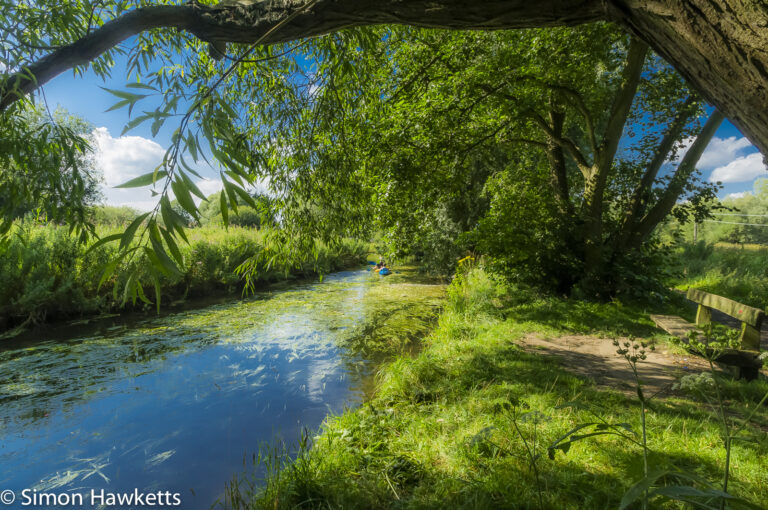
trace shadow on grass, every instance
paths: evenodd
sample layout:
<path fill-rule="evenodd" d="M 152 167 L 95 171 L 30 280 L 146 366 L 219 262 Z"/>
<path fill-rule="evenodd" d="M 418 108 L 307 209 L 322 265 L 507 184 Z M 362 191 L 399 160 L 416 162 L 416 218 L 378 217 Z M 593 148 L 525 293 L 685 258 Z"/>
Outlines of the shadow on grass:
<path fill-rule="evenodd" d="M 253 508 L 538 508 L 539 489 L 543 508 L 616 508 L 623 494 L 643 476 L 641 448 L 627 440 L 613 435 L 579 442 L 567 455 L 557 454 L 554 460 L 547 459 L 545 447 L 579 423 L 601 421 L 631 424 L 635 441 L 639 438 L 639 402 L 614 392 L 597 390 L 590 381 L 565 372 L 557 361 L 524 352 L 509 342 L 468 342 L 445 355 L 441 352 L 411 360 L 401 360 L 394 370 L 396 380 L 385 383 L 381 395 L 361 407 L 329 421 L 312 449 L 299 452 L 299 460 L 287 464 L 279 477 L 267 481 L 267 488 L 245 498 Z M 660 402 L 651 406 L 648 414 L 652 468 L 686 469 L 711 480 L 719 480 L 721 465 L 717 433 L 716 417 L 705 407 L 683 400 L 675 403 Z M 538 458 L 538 484 L 526 449 L 534 448 Z M 557 408 L 570 399 L 584 403 L 581 407 Z M 754 464 L 766 451 L 750 450 L 749 456 Z M 709 453 L 691 445 L 706 443 Z M 750 492 L 761 492 L 747 483 Z"/>

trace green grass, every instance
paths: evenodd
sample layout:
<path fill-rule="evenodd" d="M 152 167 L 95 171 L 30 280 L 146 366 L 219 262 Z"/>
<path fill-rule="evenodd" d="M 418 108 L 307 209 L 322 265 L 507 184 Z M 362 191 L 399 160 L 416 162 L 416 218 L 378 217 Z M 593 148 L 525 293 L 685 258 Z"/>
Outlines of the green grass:
<path fill-rule="evenodd" d="M 615 303 L 597 304 L 536 297 L 502 285 L 477 269 L 458 279 L 448 288 L 448 305 L 418 357 L 399 357 L 381 369 L 377 394 L 358 408 L 327 419 L 318 435 L 304 445 L 293 459 L 273 453 L 265 456 L 266 479 L 246 476 L 234 481 L 228 492 L 229 505 L 240 508 L 616 508 L 625 492 L 643 477 L 642 449 L 630 440 L 613 435 L 585 439 L 575 443 L 567 454 L 558 453 L 550 461 L 545 448 L 578 424 L 599 421 L 628 424 L 636 434 L 640 434 L 639 401 L 618 392 L 597 388 L 589 381 L 570 374 L 562 364 L 569 362 L 524 352 L 515 341 L 530 332 L 552 336 L 575 332 L 614 336 L 629 333 L 649 336 L 653 331 L 644 311 Z M 651 469 L 666 468 L 689 471 L 718 484 L 725 455 L 714 412 L 697 399 L 680 395 L 663 400 L 651 400 L 646 413 Z M 768 444 L 764 431 L 768 424 L 768 413 L 762 408 L 753 421 L 764 429 L 750 427 L 762 443 L 737 442 L 733 447 L 730 492 L 753 502 L 768 502 Z M 768 388 L 766 381 L 747 384 L 723 380 L 735 416 L 753 408 Z M 652 507 L 682 508 L 681 504 L 657 498 Z M 530 457 L 537 456 L 535 472 Z"/>
<path fill-rule="evenodd" d="M 697 288 L 732 299 L 751 306 L 764 309 L 768 306 L 768 248 L 755 245 L 730 245 L 722 243 L 710 244 L 701 242 L 683 245 L 676 253 L 676 271 L 680 276 L 671 282 L 678 290 L 685 290 L 689 287 Z"/>
<path fill-rule="evenodd" d="M 117 243 L 106 244 L 88 253 L 88 246 L 80 245 L 65 227 L 24 224 L 15 226 L 8 240 L 0 246 L 0 331 L 38 322 L 76 318 L 124 309 L 122 289 L 128 277 L 125 264 L 100 286 L 99 282 L 105 265 L 116 257 Z M 234 271 L 239 265 L 265 248 L 267 241 L 266 231 L 232 226 L 227 230 L 215 226 L 188 229 L 189 244 L 178 243 L 184 259 L 180 277 L 160 277 L 161 301 L 167 303 L 192 297 L 228 293 L 239 295 L 245 282 Z M 274 266 L 259 268 L 256 285 L 282 280 L 315 275 L 318 269 L 324 273 L 364 263 L 368 248 L 367 243 L 351 240 L 344 240 L 333 248 L 316 242 L 317 260 L 311 253 L 295 267 Z M 153 285 L 148 271 L 139 269 L 139 280 L 150 298 L 154 299 Z M 123 227 L 101 226 L 98 233 L 100 237 L 123 231 Z M 148 310 L 154 308 L 139 302 L 136 308 Z"/>

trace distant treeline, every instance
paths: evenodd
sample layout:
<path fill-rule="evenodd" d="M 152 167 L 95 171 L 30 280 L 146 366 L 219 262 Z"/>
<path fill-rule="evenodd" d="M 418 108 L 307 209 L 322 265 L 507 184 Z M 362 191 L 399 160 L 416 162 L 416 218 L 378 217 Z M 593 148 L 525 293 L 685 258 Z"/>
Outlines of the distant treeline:
<path fill-rule="evenodd" d="M 713 217 L 703 221 L 696 226 L 696 240 L 714 243 L 753 244 L 768 245 L 768 179 L 759 179 L 755 182 L 753 191 L 727 197 L 720 203 L 726 208 L 713 211 Z M 687 241 L 692 241 L 694 237 L 694 227 L 692 223 L 681 225 L 673 221 L 667 227 L 666 232 L 673 234 Z"/>

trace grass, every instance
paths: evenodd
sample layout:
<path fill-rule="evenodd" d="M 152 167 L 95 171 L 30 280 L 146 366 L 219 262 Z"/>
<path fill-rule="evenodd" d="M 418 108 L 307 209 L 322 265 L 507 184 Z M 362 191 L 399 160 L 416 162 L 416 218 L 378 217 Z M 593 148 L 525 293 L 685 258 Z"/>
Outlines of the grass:
<path fill-rule="evenodd" d="M 644 336 L 653 332 L 644 311 L 616 303 L 594 304 L 536 297 L 506 287 L 476 269 L 457 279 L 448 289 L 448 305 L 418 356 L 397 358 L 380 371 L 376 395 L 361 406 L 328 418 L 317 435 L 301 443 L 298 453 L 287 457 L 275 451 L 265 455 L 266 478 L 246 477 L 235 480 L 228 490 L 228 505 L 243 508 L 616 508 L 629 488 L 643 477 L 643 454 L 637 443 L 642 432 L 638 400 L 570 374 L 565 368 L 568 361 L 524 352 L 515 341 L 530 333 L 554 336 L 579 332 L 614 337 L 629 333 Z M 724 450 L 715 411 L 696 398 L 681 394 L 664 400 L 649 400 L 646 415 L 650 468 L 684 470 L 716 483 L 722 476 Z M 762 408 L 748 427 L 758 442 L 736 442 L 732 448 L 730 492 L 753 502 L 768 502 L 768 413 Z M 558 451 L 550 461 L 546 448 L 578 425 L 592 422 L 624 425 L 631 433 L 590 437 L 575 442 L 566 455 Z M 723 379 L 727 399 L 735 416 L 753 408 L 768 388 L 765 380 L 750 384 Z M 652 507 L 682 508 L 683 504 L 657 496 Z"/>
<path fill-rule="evenodd" d="M 701 242 L 687 244 L 678 249 L 677 254 L 676 272 L 681 275 L 670 283 L 679 290 L 685 290 L 689 287 L 697 288 L 732 299 L 751 306 L 764 309 L 768 306 L 768 247 L 753 245 L 731 245 L 723 243 L 711 244 Z"/>
<path fill-rule="evenodd" d="M 90 251 L 63 227 L 51 225 L 18 224 L 5 243 L 0 244 L 0 330 L 20 331 L 23 326 L 49 321 L 84 317 L 123 309 L 123 287 L 128 278 L 125 263 L 107 280 L 99 284 L 105 265 L 116 257 L 117 243 L 104 245 Z M 267 238 L 264 230 L 232 226 L 227 230 L 217 227 L 201 227 L 188 230 L 189 244 L 179 243 L 184 261 L 180 276 L 160 278 L 162 302 L 167 303 L 192 297 L 226 293 L 239 295 L 245 283 L 234 270 L 247 259 L 265 249 Z M 317 260 L 310 254 L 296 267 L 286 267 L 276 264 L 267 268 L 261 267 L 255 283 L 259 285 L 272 282 L 316 275 L 316 269 L 327 272 L 364 263 L 368 249 L 367 243 L 345 239 L 333 248 L 316 242 Z M 153 299 L 152 281 L 148 272 L 139 270 L 139 281 Z M 122 231 L 120 226 L 100 226 L 98 234 L 102 237 Z M 151 306 L 139 302 L 135 308 L 151 310 Z"/>

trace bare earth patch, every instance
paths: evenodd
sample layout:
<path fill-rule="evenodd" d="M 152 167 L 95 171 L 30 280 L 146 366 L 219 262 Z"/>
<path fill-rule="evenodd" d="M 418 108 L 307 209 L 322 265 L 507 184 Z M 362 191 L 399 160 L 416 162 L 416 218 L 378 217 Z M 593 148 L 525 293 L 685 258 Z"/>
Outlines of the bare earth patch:
<path fill-rule="evenodd" d="M 520 340 L 520 345 L 527 351 L 532 353 L 556 356 L 562 359 L 564 369 L 575 374 L 593 379 L 597 385 L 608 387 L 633 395 L 635 394 L 635 382 L 633 372 L 624 357 L 616 354 L 616 348 L 613 344 L 613 339 L 584 335 L 567 335 L 554 338 L 544 338 L 539 335 L 531 334 Z M 638 372 L 647 397 L 670 393 L 673 383 L 683 375 L 702 372 L 709 369 L 706 360 L 694 356 L 669 353 L 658 347 L 656 351 L 648 351 L 646 361 L 638 363 Z M 627 338 L 619 338 L 622 343 Z"/>

